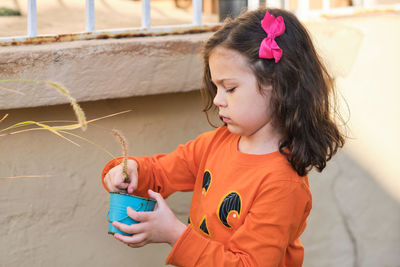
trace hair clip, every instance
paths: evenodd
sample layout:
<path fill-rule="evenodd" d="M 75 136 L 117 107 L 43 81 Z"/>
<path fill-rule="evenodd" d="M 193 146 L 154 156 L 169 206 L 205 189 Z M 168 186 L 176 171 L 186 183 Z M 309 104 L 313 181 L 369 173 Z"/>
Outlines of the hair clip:
<path fill-rule="evenodd" d="M 264 30 L 267 34 L 267 37 L 262 40 L 259 50 L 259 57 L 262 58 L 270 59 L 274 58 L 276 64 L 281 59 L 283 52 L 276 42 L 274 38 L 283 34 L 285 30 L 285 25 L 282 16 L 276 18 L 271 14 L 267 11 L 262 21 L 261 20 L 261 25 Z"/>

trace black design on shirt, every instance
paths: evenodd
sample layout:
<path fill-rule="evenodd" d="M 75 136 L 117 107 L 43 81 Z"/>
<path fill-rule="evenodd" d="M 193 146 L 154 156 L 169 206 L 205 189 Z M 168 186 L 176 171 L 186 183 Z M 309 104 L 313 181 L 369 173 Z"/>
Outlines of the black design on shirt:
<path fill-rule="evenodd" d="M 220 220 L 226 227 L 231 228 L 227 221 L 229 213 L 232 211 L 236 211 L 238 215 L 240 215 L 241 207 L 241 199 L 238 193 L 234 192 L 232 192 L 225 196 L 220 205 L 218 213 L 218 216 Z"/>
<path fill-rule="evenodd" d="M 205 192 L 207 192 L 210 186 L 211 182 L 211 178 L 212 178 L 211 174 L 209 170 L 207 170 L 204 172 L 203 179 L 202 187 Z"/>
<path fill-rule="evenodd" d="M 200 230 L 207 235 L 209 235 L 208 226 L 207 228 L 206 218 L 204 217 L 200 225 Z"/>

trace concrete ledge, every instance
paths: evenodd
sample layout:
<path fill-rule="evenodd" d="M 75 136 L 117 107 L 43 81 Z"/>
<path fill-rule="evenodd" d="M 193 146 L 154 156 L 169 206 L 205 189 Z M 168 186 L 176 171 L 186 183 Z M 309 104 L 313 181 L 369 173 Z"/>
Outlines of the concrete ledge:
<path fill-rule="evenodd" d="M 204 42 L 213 33 L 203 33 L 199 34 L 192 34 L 168 36 L 82 41 L 46 44 L 37 46 L 4 47 L 0 49 L 0 79 L 10 79 L 49 80 L 60 83 L 65 86 L 78 101 L 93 101 L 103 99 L 119 98 L 176 92 L 183 92 L 199 89 L 202 71 L 202 60 L 200 56 L 201 47 Z M 0 86 L 15 89 L 26 94 L 22 96 L 0 90 L 0 109 L 20 108 L 61 104 L 67 103 L 66 99 L 53 90 L 42 85 L 23 82 L 7 83 L 1 82 Z"/>

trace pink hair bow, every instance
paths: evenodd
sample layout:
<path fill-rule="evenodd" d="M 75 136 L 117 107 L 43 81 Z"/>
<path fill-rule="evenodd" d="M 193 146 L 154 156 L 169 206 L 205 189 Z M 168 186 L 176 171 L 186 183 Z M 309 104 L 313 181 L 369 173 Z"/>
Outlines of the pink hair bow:
<path fill-rule="evenodd" d="M 267 34 L 267 38 L 264 38 L 260 46 L 259 53 L 259 57 L 262 58 L 270 59 L 274 58 L 276 64 L 281 59 L 282 55 L 282 50 L 275 41 L 275 37 L 277 37 L 283 34 L 285 30 L 285 25 L 282 16 L 276 18 L 271 14 L 267 11 L 262 21 L 261 20 L 261 25 L 264 30 Z"/>

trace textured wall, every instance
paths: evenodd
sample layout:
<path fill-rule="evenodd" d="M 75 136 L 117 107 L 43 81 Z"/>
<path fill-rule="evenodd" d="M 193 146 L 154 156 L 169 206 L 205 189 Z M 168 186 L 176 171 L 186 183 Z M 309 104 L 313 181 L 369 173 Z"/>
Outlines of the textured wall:
<path fill-rule="evenodd" d="M 0 47 L 0 79 L 45 80 L 55 81 L 64 85 L 78 101 L 88 101 L 175 92 L 183 92 L 199 89 L 202 70 L 202 60 L 199 54 L 203 42 L 209 37 L 210 33 L 198 34 L 133 38 L 67 42 L 38 45 Z M 16 89 L 24 93 L 25 97 L 0 91 L 0 109 L 4 109 L 30 107 L 68 103 L 67 99 L 42 84 L 36 84 L 20 82 L 16 83 L 8 83 L 7 87 Z"/>
<path fill-rule="evenodd" d="M 341 101 L 340 108 L 348 126 L 348 138 L 344 152 L 338 155 L 321 175 L 313 173 L 311 179 L 314 206 L 310 217 L 309 226 L 303 237 L 306 248 L 305 266 L 350 267 L 400 266 L 400 179 L 400 166 L 397 162 L 400 145 L 399 141 L 400 131 L 400 77 L 400 36 L 392 31 L 400 27 L 400 13 L 382 13 L 360 16 L 339 18 L 317 23 L 310 23 L 308 27 L 313 36 L 322 55 L 327 62 L 336 79 L 339 92 L 338 96 Z"/>
<path fill-rule="evenodd" d="M 106 214 L 108 209 L 108 195 L 102 187 L 100 178 L 101 170 L 110 157 L 105 153 L 86 143 L 78 141 L 82 146 L 77 147 L 47 132 L 33 132 L 0 138 L 0 176 L 29 175 L 52 175 L 48 178 L 0 180 L 0 266 L 161 266 L 169 252 L 169 245 L 154 245 L 139 249 L 132 249 L 115 240 L 107 232 Z M 113 119 L 107 119 L 90 126 L 86 133 L 77 132 L 105 147 L 118 157 L 121 153 L 119 145 L 110 132 L 113 127 L 121 130 L 129 141 L 130 155 L 150 155 L 155 153 L 170 152 L 179 144 L 194 138 L 200 133 L 211 128 L 201 111 L 202 107 L 198 91 L 184 94 L 175 94 L 102 101 L 82 104 L 89 119 L 132 108 L 132 112 Z M 7 124 L 28 119 L 39 120 L 74 119 L 68 105 L 17 110 L 9 110 L 11 117 Z M 190 207 L 191 195 L 186 192 L 171 197 L 168 201 L 183 221 L 187 222 L 187 211 Z"/>

